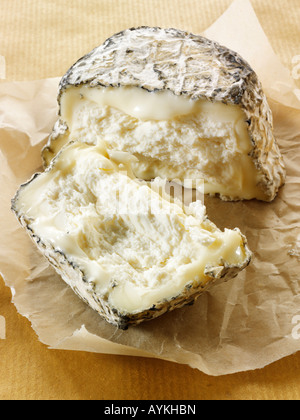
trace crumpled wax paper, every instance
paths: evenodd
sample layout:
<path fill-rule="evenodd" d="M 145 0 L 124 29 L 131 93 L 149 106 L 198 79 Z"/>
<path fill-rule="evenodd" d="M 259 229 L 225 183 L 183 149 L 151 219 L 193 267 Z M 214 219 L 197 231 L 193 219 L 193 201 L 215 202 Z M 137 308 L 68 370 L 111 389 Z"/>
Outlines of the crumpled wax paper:
<path fill-rule="evenodd" d="M 276 360 L 300 350 L 300 341 L 296 323 L 300 313 L 300 224 L 299 220 L 300 196 L 300 104 L 294 93 L 296 87 L 288 72 L 274 53 L 264 33 L 248 0 L 238 0 L 204 34 L 240 52 L 256 70 L 261 80 L 273 111 L 275 134 L 287 166 L 287 181 L 274 202 L 266 203 L 254 200 L 247 202 L 223 202 L 216 198 L 205 198 L 208 215 L 221 229 L 239 227 L 247 237 L 250 247 L 254 254 L 251 265 L 234 279 L 215 287 L 201 296 L 193 306 L 174 311 L 154 320 L 123 331 L 107 323 L 73 293 L 39 253 L 10 210 L 10 201 L 20 184 L 42 168 L 40 152 L 56 119 L 57 106 L 56 97 L 59 78 L 28 82 L 0 83 L 0 166 L 1 204 L 0 230 L 1 234 L 0 251 L 0 270 L 5 281 L 13 292 L 13 302 L 20 313 L 29 319 L 40 340 L 50 348 L 155 357 L 189 365 L 211 375 L 219 375 L 260 368 Z"/>

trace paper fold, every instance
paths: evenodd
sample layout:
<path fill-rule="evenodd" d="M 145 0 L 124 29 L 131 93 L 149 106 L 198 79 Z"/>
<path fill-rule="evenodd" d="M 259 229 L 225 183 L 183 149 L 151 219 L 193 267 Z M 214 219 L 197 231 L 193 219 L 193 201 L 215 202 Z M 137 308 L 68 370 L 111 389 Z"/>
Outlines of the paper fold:
<path fill-rule="evenodd" d="M 224 45 L 241 54 L 246 61 L 248 61 L 257 74 L 264 88 L 266 95 L 270 98 L 284 105 L 300 109 L 300 102 L 296 93 L 297 87 L 293 79 L 289 70 L 283 65 L 278 57 L 275 53 L 261 25 L 249 0 L 235 0 L 220 18 L 205 31 L 203 35 Z"/>

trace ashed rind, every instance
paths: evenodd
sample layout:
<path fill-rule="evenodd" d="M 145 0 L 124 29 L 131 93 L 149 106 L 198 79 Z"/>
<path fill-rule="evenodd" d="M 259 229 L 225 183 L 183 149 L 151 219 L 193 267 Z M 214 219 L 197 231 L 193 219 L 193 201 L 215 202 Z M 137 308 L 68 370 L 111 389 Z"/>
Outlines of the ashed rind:
<path fill-rule="evenodd" d="M 261 84 L 252 68 L 239 54 L 217 43 L 206 38 L 173 28 L 167 29 L 143 26 L 124 30 L 107 39 L 104 43 L 77 61 L 62 78 L 59 86 L 58 103 L 63 92 L 71 86 L 87 85 L 91 87 L 101 86 L 106 87 L 133 86 L 142 88 L 149 91 L 168 90 L 177 95 L 184 95 L 194 100 L 205 99 L 210 101 L 237 105 L 244 111 L 250 137 L 253 147 L 250 153 L 260 178 L 259 185 L 266 197 L 266 201 L 274 200 L 279 188 L 285 183 L 285 167 L 280 151 L 273 134 L 273 121 L 272 114 Z M 44 150 L 44 154 L 51 153 L 51 142 L 57 138 L 55 131 Z M 224 199 L 235 199 L 235 197 L 220 197 Z"/>

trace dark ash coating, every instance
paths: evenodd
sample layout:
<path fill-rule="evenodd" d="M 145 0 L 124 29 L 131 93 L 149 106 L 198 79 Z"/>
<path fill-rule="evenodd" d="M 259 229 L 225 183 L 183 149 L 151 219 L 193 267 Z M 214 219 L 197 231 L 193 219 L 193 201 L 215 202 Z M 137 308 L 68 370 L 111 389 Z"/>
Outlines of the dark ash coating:
<path fill-rule="evenodd" d="M 143 27 L 127 29 L 112 36 L 101 45 L 77 61 L 68 71 L 61 80 L 59 89 L 60 93 L 69 85 L 89 84 L 91 86 L 108 86 L 112 87 L 127 86 L 134 86 L 143 88 L 148 91 L 163 90 L 169 90 L 178 95 L 186 95 L 195 100 L 200 99 L 205 99 L 234 104 L 240 104 L 245 91 L 250 83 L 257 84 L 257 76 L 249 65 L 238 55 L 229 49 L 203 37 L 175 29 L 163 29 L 156 27 L 152 28 L 143 26 Z"/>

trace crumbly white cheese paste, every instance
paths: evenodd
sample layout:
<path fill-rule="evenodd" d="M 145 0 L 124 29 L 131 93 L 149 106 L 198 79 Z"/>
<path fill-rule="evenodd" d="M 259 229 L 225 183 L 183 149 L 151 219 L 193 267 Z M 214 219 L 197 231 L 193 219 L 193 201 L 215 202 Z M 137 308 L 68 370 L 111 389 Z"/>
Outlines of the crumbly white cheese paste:
<path fill-rule="evenodd" d="M 83 273 L 85 282 L 112 308 L 123 314 L 139 313 L 157 303 L 178 296 L 187 285 L 204 285 L 212 279 L 208 273 L 210 267 L 238 266 L 243 267 L 250 256 L 245 249 L 245 243 L 239 231 L 226 229 L 223 233 L 213 224 L 206 219 L 204 206 L 199 202 L 193 203 L 186 209 L 181 203 L 168 200 L 147 184 L 136 179 L 131 172 L 128 162 L 131 158 L 124 154 L 120 153 L 110 158 L 101 146 L 90 146 L 76 141 L 64 148 L 46 171 L 38 175 L 20 189 L 14 205 L 19 217 L 26 221 L 28 228 L 46 247 L 50 246 L 67 257 L 68 262 L 78 267 Z"/>
<path fill-rule="evenodd" d="M 109 149 L 129 152 L 138 158 L 138 162 L 133 167 L 136 176 L 142 179 L 152 179 L 158 176 L 163 178 L 179 180 L 205 178 L 205 193 L 213 194 L 218 193 L 224 196 L 247 199 L 257 198 L 264 199 L 264 194 L 259 185 L 259 177 L 253 161 L 249 155 L 252 149 L 245 114 L 239 106 L 230 104 L 214 103 L 207 100 L 193 100 L 184 96 L 177 96 L 168 91 L 149 92 L 137 87 L 89 87 L 84 85 L 77 87 L 70 87 L 61 95 L 61 119 L 66 122 L 69 129 L 69 136 L 65 136 L 64 142 L 75 139 L 91 144 L 97 144 L 97 140 L 105 141 Z M 57 141 L 57 150 L 62 145 Z"/>

